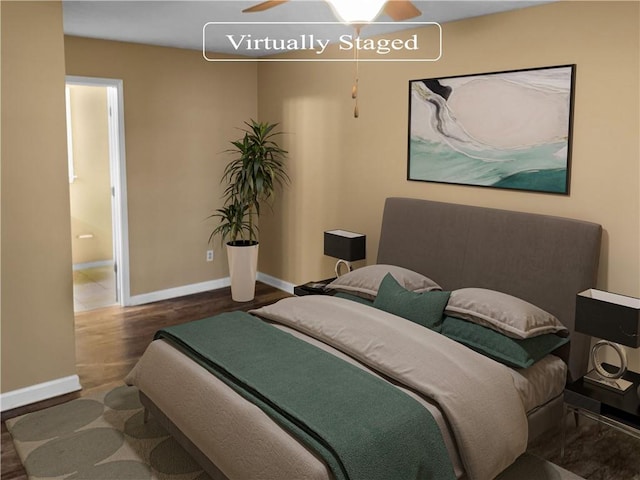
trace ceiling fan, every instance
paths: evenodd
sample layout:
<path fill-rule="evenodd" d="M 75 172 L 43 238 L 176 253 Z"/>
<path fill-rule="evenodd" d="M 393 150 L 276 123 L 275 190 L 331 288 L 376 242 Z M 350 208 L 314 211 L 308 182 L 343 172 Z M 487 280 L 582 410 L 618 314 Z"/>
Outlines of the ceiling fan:
<path fill-rule="evenodd" d="M 356 23 L 371 22 L 382 10 L 388 16 L 395 21 L 401 21 L 410 19 L 421 15 L 421 12 L 413 4 L 410 0 L 370 0 L 366 1 L 344 0 L 326 0 L 332 7 L 338 16 L 346 23 Z M 268 0 L 257 4 L 244 10 L 243 13 L 258 12 L 266 10 L 280 5 L 290 0 Z"/>

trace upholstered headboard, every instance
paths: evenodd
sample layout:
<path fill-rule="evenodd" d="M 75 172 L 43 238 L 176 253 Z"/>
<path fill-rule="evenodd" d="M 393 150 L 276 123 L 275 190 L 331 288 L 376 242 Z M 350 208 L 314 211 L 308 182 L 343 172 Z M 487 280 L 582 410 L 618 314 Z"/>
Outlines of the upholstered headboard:
<path fill-rule="evenodd" d="M 478 287 L 500 291 L 523 299 L 553 314 L 561 320 L 571 332 L 570 351 L 563 353 L 573 380 L 586 373 L 590 338 L 574 332 L 575 297 L 578 292 L 596 286 L 602 229 L 598 224 L 565 218 L 407 198 L 388 198 L 385 203 L 377 263 L 402 266 L 426 275 L 437 282 L 447 291 L 465 287 Z"/>

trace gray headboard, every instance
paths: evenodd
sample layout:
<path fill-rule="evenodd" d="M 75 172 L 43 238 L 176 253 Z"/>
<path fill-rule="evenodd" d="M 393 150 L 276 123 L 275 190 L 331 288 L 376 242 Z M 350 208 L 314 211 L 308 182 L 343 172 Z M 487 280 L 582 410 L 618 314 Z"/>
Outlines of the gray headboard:
<path fill-rule="evenodd" d="M 437 282 L 447 291 L 465 287 L 477 287 L 497 290 L 523 299 L 553 314 L 561 320 L 571 332 L 570 352 L 563 352 L 569 366 L 570 379 L 577 379 L 587 371 L 590 337 L 574 332 L 575 297 L 578 292 L 596 286 L 602 229 L 598 224 L 565 218 L 406 198 L 388 198 L 385 203 L 377 263 L 398 265 L 422 273 Z"/>

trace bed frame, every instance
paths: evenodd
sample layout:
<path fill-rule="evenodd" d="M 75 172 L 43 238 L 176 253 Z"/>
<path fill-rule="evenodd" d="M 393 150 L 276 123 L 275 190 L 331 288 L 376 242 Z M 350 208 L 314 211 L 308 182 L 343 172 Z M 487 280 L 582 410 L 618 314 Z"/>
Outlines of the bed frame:
<path fill-rule="evenodd" d="M 596 286 L 602 229 L 598 224 L 564 218 L 407 198 L 387 198 L 384 209 L 377 263 L 403 266 L 433 278 L 446 290 L 468 287 L 477 287 L 497 290 L 522 298 L 557 316 L 571 332 L 571 343 L 560 354 L 569 366 L 569 379 L 576 379 L 586 373 L 588 361 L 589 337 L 576 333 L 574 329 L 575 297 L 578 292 Z M 143 404 L 201 465 L 214 480 L 223 480 L 227 478 L 155 404 L 145 393 L 141 392 L 140 397 Z M 558 422 L 562 415 L 562 395 L 529 415 L 529 436 L 531 440 Z"/>

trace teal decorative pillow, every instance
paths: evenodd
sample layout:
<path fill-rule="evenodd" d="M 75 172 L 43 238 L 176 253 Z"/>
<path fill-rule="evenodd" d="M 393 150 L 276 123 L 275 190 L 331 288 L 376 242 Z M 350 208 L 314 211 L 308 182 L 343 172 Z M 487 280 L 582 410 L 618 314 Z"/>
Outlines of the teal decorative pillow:
<path fill-rule="evenodd" d="M 404 318 L 434 330 L 439 331 L 443 320 L 443 312 L 449 298 L 450 292 L 440 291 L 427 291 L 418 293 L 407 290 L 401 286 L 391 274 L 387 274 L 383 279 L 378 290 L 378 293 L 373 303 L 374 307 Z"/>
<path fill-rule="evenodd" d="M 474 350 L 508 366 L 516 368 L 525 368 L 530 366 L 563 345 L 568 343 L 569 339 L 552 333 L 540 335 L 525 339 L 517 339 L 506 336 L 492 329 L 474 323 L 450 316 L 446 316 L 442 324 L 441 333 L 446 336 L 473 349 Z"/>

